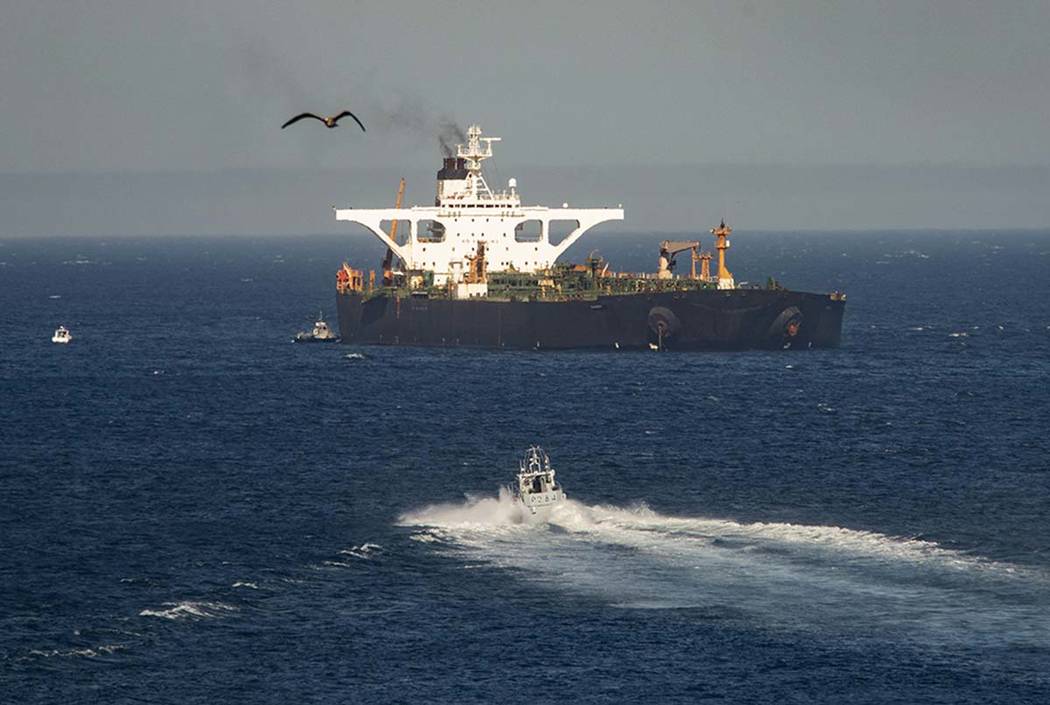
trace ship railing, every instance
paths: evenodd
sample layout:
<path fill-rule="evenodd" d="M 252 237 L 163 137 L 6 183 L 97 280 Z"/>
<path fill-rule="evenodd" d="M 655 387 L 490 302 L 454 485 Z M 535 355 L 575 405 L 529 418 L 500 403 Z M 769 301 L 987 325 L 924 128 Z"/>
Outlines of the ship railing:
<path fill-rule="evenodd" d="M 518 208 L 509 208 L 493 209 L 493 211 L 485 213 L 486 217 L 492 216 L 495 217 L 524 217 L 524 213 Z M 457 207 L 444 207 L 438 211 L 438 217 L 455 217 L 461 215 L 463 209 L 470 206 L 461 205 Z"/>

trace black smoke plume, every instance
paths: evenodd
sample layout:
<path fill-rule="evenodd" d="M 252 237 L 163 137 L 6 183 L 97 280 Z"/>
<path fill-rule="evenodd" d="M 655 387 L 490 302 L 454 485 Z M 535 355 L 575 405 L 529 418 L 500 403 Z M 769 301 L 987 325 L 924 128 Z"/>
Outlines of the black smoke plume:
<path fill-rule="evenodd" d="M 370 130 L 375 126 L 376 131 L 409 134 L 428 141 L 436 137 L 443 156 L 453 156 L 457 144 L 466 144 L 466 135 L 455 119 L 435 110 L 418 97 L 401 97 L 376 101 L 380 104 L 368 111 L 375 117 L 367 124 Z"/>
<path fill-rule="evenodd" d="M 466 144 L 467 140 L 466 136 L 462 129 L 452 120 L 448 118 L 443 118 L 438 125 L 438 139 L 442 152 L 445 157 L 449 157 L 454 156 L 454 149 L 457 144 Z"/>

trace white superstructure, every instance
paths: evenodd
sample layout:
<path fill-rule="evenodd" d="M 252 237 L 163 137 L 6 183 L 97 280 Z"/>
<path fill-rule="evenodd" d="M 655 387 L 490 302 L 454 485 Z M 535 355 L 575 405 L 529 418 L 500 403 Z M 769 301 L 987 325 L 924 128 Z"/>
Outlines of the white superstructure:
<path fill-rule="evenodd" d="M 60 344 L 67 344 L 72 340 L 72 336 L 69 330 L 60 325 L 55 331 L 51 339 L 53 343 Z"/>
<path fill-rule="evenodd" d="M 463 281 L 470 269 L 470 258 L 477 255 L 479 244 L 484 244 L 484 258 L 488 271 L 536 272 L 545 270 L 589 229 L 602 222 L 623 220 L 623 208 L 554 208 L 522 205 L 515 178 L 509 180 L 507 190 L 493 192 L 482 174 L 482 162 L 492 156 L 492 146 L 499 138 L 483 137 L 480 126 L 472 125 L 468 130 L 467 145 L 459 145 L 456 157 L 446 157 L 438 178 L 435 205 L 388 209 L 336 209 L 336 219 L 357 223 L 367 228 L 401 259 L 404 270 L 433 271 L 433 283 L 438 286 Z M 396 220 L 408 228 L 407 242 L 396 243 L 382 226 Z M 557 245 L 550 242 L 551 222 L 568 221 L 569 233 Z"/>
<path fill-rule="evenodd" d="M 533 446 L 528 449 L 520 462 L 515 489 L 516 500 L 529 509 L 532 514 L 536 514 L 538 510 L 558 504 L 566 499 L 566 494 L 555 478 L 555 472 L 551 466 L 548 454 L 540 446 Z"/>
<path fill-rule="evenodd" d="M 323 312 L 319 312 L 318 318 L 315 322 L 311 332 L 300 331 L 293 339 L 297 342 L 336 342 L 339 338 L 331 329 L 328 325 L 323 316 Z"/>

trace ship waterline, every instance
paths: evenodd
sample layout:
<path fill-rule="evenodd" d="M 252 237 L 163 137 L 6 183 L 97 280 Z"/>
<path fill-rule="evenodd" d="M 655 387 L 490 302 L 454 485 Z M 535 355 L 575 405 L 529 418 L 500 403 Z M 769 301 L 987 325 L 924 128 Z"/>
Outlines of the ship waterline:
<path fill-rule="evenodd" d="M 570 301 L 498 301 L 482 299 L 460 300 L 414 296 L 401 298 L 394 296 L 367 297 L 351 292 L 336 295 L 340 330 L 344 343 L 551 350 L 578 349 L 636 350 L 643 349 L 684 350 L 806 349 L 839 346 L 845 302 L 835 296 L 781 290 L 741 289 L 729 291 L 710 290 L 600 296 Z"/>

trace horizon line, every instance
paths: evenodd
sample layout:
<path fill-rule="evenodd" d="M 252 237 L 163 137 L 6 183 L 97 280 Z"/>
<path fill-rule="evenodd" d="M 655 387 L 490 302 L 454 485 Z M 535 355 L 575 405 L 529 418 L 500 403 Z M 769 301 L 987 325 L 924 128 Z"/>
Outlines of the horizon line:
<path fill-rule="evenodd" d="M 683 169 L 687 168 L 706 169 L 862 169 L 883 170 L 920 169 L 966 171 L 1022 170 L 1050 170 L 1050 163 L 1015 163 L 998 165 L 957 162 L 911 162 L 889 163 L 837 162 L 807 163 L 773 162 L 677 162 L 666 164 L 616 163 L 574 164 L 522 164 L 517 168 L 570 170 L 589 169 Z M 132 168 L 55 170 L 0 170 L 0 177 L 55 176 L 105 176 L 122 175 L 135 176 L 206 175 L 236 172 L 282 172 L 349 173 L 355 171 L 391 171 L 432 170 L 430 166 L 408 166 L 384 165 L 335 167 L 329 166 L 229 166 L 210 168 L 188 168 L 154 169 Z M 509 168 L 501 164 L 502 171 Z"/>
<path fill-rule="evenodd" d="M 374 239 L 369 233 L 350 231 L 343 233 L 326 233 L 320 232 L 304 233 L 271 232 L 171 233 L 149 234 L 120 232 L 103 235 L 88 233 L 74 235 L 57 233 L 17 235 L 0 235 L 0 242 L 7 240 L 50 239 L 89 239 L 104 240 L 108 238 L 120 239 L 137 238 L 149 239 L 240 238 L 248 237 L 271 238 L 351 238 Z M 1021 234 L 1050 233 L 1050 224 L 1045 226 L 1033 227 L 986 228 L 920 227 L 885 228 L 879 227 L 801 228 L 784 229 L 758 228 L 751 229 L 734 227 L 735 233 L 762 234 L 869 234 L 873 233 L 898 234 L 992 233 L 1001 234 L 1017 233 Z M 640 237 L 659 234 L 694 234 L 696 230 L 660 229 L 635 232 L 619 230 L 605 232 L 602 237 Z"/>

